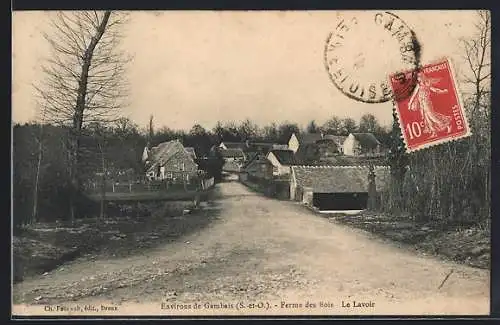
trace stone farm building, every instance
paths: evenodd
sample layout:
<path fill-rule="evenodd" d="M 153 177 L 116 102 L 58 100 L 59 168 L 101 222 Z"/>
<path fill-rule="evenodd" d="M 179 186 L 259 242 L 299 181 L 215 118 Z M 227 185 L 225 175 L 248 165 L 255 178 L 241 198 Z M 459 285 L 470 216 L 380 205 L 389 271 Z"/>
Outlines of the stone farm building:
<path fill-rule="evenodd" d="M 189 182 L 199 174 L 198 167 L 193 157 L 193 152 L 190 150 L 186 150 L 179 140 L 173 140 L 171 141 L 161 143 L 157 146 L 150 149 L 145 148 L 143 156 L 143 160 L 146 166 L 146 175 L 148 179 L 155 180 L 168 180 L 175 183 Z"/>
<path fill-rule="evenodd" d="M 369 182 L 370 170 L 368 166 L 291 166 L 290 193 L 290 199 L 299 201 L 309 206 L 317 208 L 321 211 L 338 210 L 362 210 L 367 208 L 368 204 Z M 374 166 L 374 177 L 376 195 L 380 196 L 385 189 L 389 181 L 390 174 L 389 167 L 385 166 Z"/>

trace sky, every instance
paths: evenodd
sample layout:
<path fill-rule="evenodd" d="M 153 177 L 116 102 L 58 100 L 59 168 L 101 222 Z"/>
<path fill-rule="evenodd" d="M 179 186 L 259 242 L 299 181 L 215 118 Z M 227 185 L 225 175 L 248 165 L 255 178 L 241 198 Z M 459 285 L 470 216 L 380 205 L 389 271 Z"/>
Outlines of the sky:
<path fill-rule="evenodd" d="M 392 104 L 388 102 L 380 104 L 368 104 L 348 98 L 333 85 L 324 66 L 323 56 L 326 38 L 336 25 L 338 12 L 332 11 L 218 11 L 136 11 L 131 13 L 122 46 L 135 57 L 128 69 L 128 79 L 131 85 L 128 107 L 123 108 L 122 113 L 140 126 L 146 126 L 150 115 L 154 116 L 155 125 L 188 130 L 197 122 L 209 130 L 219 121 L 240 121 L 248 118 L 263 126 L 272 122 L 293 121 L 304 127 L 311 119 L 321 124 L 333 115 L 343 118 L 348 117 L 358 120 L 363 114 L 372 113 L 383 126 L 392 124 Z M 36 118 L 36 105 L 34 100 L 32 84 L 43 77 L 39 63 L 47 57 L 49 48 L 41 33 L 48 28 L 48 13 L 41 11 L 13 12 L 12 114 L 13 122 L 26 122 Z M 450 57 L 459 73 L 463 67 L 459 38 L 472 36 L 476 12 L 463 10 L 449 11 L 394 11 L 415 33 L 422 47 L 421 63 L 429 62 L 444 57 Z M 369 63 L 380 64 L 383 60 L 375 50 L 369 56 Z"/>

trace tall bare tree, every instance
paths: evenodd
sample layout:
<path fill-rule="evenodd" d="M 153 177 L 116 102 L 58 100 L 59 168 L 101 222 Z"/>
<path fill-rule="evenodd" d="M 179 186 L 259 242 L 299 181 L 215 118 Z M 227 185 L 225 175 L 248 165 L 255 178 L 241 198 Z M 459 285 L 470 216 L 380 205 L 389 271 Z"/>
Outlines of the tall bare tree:
<path fill-rule="evenodd" d="M 125 77 L 125 68 L 131 58 L 126 53 L 120 49 L 120 42 L 123 36 L 123 30 L 126 19 L 125 14 L 108 11 L 77 11 L 73 12 L 58 12 L 51 20 L 51 29 L 43 34 L 51 49 L 50 56 L 42 67 L 45 77 L 41 83 L 35 86 L 40 107 L 45 111 L 47 121 L 68 127 L 70 134 L 68 144 L 70 187 L 72 191 L 70 216 L 73 221 L 75 215 L 75 203 L 81 187 L 81 182 L 78 171 L 80 142 L 81 133 L 86 123 L 107 121 L 116 119 L 118 115 L 118 110 L 125 105 L 127 85 Z"/>
<path fill-rule="evenodd" d="M 491 119 L 491 15 L 489 11 L 485 10 L 478 10 L 474 33 L 470 38 L 462 39 L 462 43 L 464 52 L 463 58 L 466 64 L 466 68 L 463 72 L 462 79 L 466 86 L 467 101 L 466 103 L 473 136 L 469 138 L 469 144 L 470 148 L 468 158 L 468 163 L 463 169 L 467 168 L 470 173 L 476 173 L 476 177 L 480 177 L 481 181 L 484 185 L 484 212 L 489 211 L 490 203 L 491 179 L 491 163 L 490 159 L 491 141 L 490 125 Z"/>

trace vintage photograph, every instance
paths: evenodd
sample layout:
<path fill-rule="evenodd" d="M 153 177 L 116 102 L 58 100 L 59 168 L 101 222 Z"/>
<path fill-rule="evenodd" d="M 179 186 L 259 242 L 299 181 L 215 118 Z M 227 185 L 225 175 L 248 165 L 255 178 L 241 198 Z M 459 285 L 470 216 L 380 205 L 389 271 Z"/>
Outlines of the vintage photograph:
<path fill-rule="evenodd" d="M 12 16 L 12 316 L 221 316 L 256 315 L 268 317 L 322 315 L 486 315 L 490 314 L 491 98 L 491 18 L 488 10 L 208 11 L 13 11 Z"/>

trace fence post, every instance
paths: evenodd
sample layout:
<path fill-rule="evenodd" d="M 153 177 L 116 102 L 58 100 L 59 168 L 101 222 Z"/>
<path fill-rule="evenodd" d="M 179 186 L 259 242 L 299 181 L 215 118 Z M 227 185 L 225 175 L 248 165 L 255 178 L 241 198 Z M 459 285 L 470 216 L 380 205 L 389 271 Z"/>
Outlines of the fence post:
<path fill-rule="evenodd" d="M 132 185 L 133 184 L 129 183 L 129 192 L 132 193 Z"/>
<path fill-rule="evenodd" d="M 113 181 L 112 186 L 112 191 L 114 194 L 115 190 L 115 184 Z"/>

